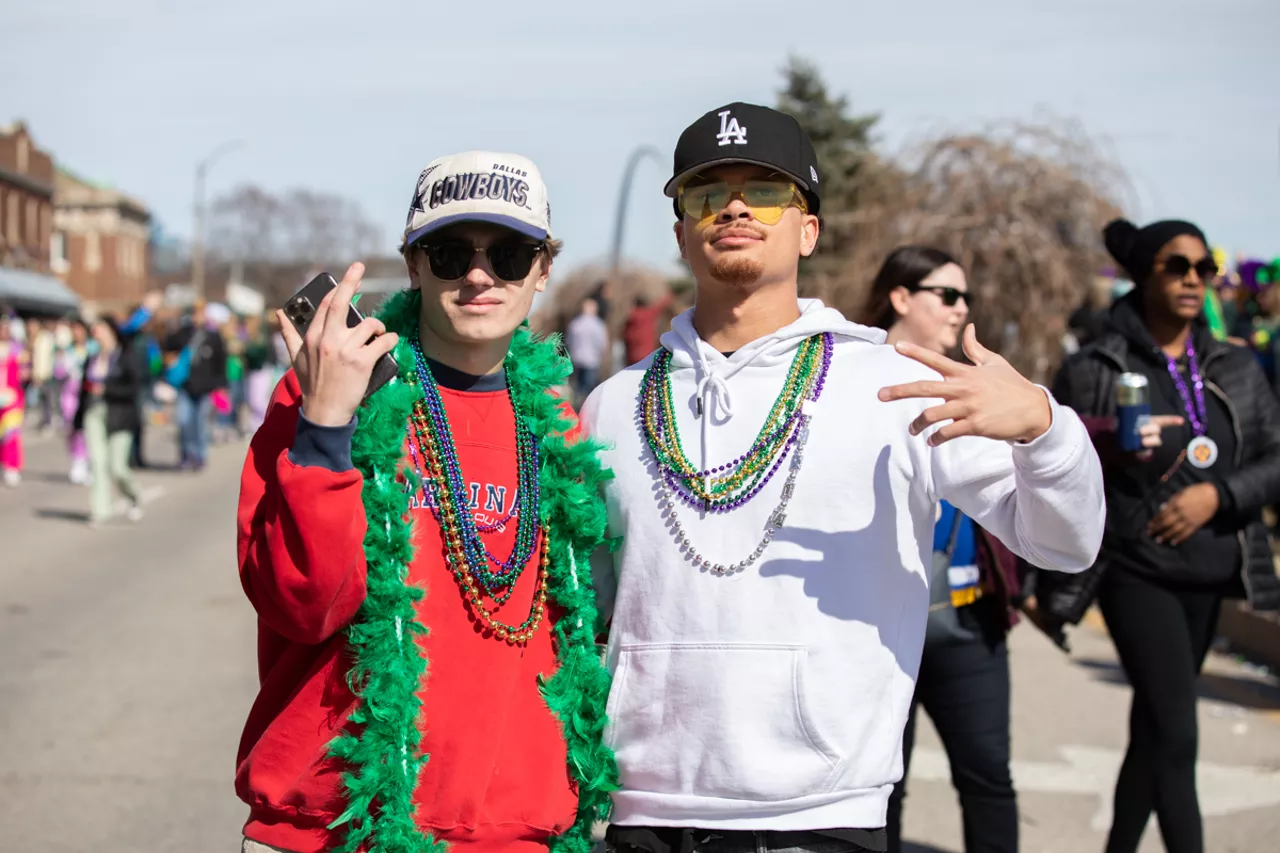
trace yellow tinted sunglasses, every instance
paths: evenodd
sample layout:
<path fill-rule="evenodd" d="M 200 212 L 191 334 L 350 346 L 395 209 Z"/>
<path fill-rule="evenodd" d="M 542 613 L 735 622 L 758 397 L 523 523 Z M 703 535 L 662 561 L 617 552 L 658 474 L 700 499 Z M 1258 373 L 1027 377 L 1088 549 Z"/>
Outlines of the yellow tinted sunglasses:
<path fill-rule="evenodd" d="M 808 212 L 806 201 L 794 182 L 771 180 L 750 180 L 737 184 L 722 181 L 685 185 L 680 188 L 678 196 L 679 207 L 683 214 L 705 224 L 716 217 L 735 197 L 740 198 L 750 208 L 755 219 L 767 225 L 778 224 L 786 209 L 793 206 L 797 207 L 804 213 Z"/>

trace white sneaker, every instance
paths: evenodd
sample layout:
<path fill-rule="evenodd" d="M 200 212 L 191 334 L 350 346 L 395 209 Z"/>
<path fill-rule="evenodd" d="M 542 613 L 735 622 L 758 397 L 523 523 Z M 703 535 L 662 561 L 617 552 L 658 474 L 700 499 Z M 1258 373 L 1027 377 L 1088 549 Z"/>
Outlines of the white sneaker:
<path fill-rule="evenodd" d="M 133 504 L 126 510 L 126 517 L 131 522 L 138 522 L 143 518 L 144 514 L 143 507 L 139 504 Z"/>
<path fill-rule="evenodd" d="M 77 485 L 88 485 L 90 476 L 87 462 L 78 461 L 72 465 L 69 475 L 70 482 Z"/>
<path fill-rule="evenodd" d="M 4 485 L 10 488 L 15 488 L 21 484 L 21 476 L 19 471 L 12 469 L 4 469 L 3 479 Z"/>

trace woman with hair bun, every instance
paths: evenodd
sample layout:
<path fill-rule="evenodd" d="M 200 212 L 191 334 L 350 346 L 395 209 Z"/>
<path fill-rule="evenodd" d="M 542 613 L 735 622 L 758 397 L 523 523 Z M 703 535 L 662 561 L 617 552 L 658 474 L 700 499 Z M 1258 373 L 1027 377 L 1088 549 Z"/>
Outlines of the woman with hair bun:
<path fill-rule="evenodd" d="M 1041 612 L 1065 622 L 1078 622 L 1095 596 L 1133 691 L 1129 723 L 1130 740 L 1116 787 L 1108 853 L 1136 852 L 1151 811 L 1155 811 L 1166 849 L 1172 853 L 1199 853 L 1205 848 L 1195 777 L 1197 751 L 1196 680 L 1213 638 L 1222 598 L 1247 596 L 1255 610 L 1280 609 L 1280 590 L 1261 507 L 1280 498 L 1280 405 L 1250 351 L 1212 338 L 1204 317 L 1205 289 L 1219 271 L 1202 230 L 1187 221 L 1168 220 L 1141 227 L 1118 219 L 1103 229 L 1106 248 L 1137 285 L 1111 309 L 1108 332 L 1062 366 L 1053 389 L 1056 399 L 1076 409 L 1088 425 L 1103 462 L 1108 516 L 1099 562 L 1089 572 L 1069 577 L 1040 572 L 1036 594 Z M 1143 451 L 1123 453 L 1117 432 L 1117 385 L 1121 374 L 1140 374 L 1148 388 L 1151 422 L 1141 430 Z"/>

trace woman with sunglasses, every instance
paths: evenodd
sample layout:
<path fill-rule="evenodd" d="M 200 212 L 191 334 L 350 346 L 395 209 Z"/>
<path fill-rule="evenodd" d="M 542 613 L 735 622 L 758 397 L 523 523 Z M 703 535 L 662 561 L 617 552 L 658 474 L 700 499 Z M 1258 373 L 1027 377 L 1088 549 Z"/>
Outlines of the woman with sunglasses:
<path fill-rule="evenodd" d="M 1095 568 L 1069 579 L 1043 572 L 1037 580 L 1038 605 L 1052 617 L 1076 623 L 1095 596 L 1133 691 L 1129 723 L 1130 741 L 1115 790 L 1114 813 L 1107 853 L 1134 852 L 1153 809 L 1169 853 L 1198 853 L 1205 848 L 1195 778 L 1197 745 L 1196 680 L 1212 640 L 1222 598 L 1247 595 L 1255 610 L 1280 608 L 1280 591 L 1261 508 L 1280 497 L 1280 406 L 1250 350 L 1213 339 L 1202 313 L 1206 286 L 1218 272 L 1203 232 L 1188 221 L 1159 221 L 1141 228 L 1118 219 L 1104 229 L 1105 246 L 1138 286 L 1112 307 L 1109 332 L 1064 364 L 1055 382 L 1054 396 L 1082 414 L 1103 460 L 1108 514 L 1106 536 Z M 1122 453 L 1116 432 L 1117 385 L 1121 374 L 1138 374 L 1147 381 L 1153 425 L 1163 433 L 1140 453 Z"/>
<path fill-rule="evenodd" d="M 1018 850 L 1018 814 L 1010 770 L 1010 679 L 1005 635 L 1015 621 L 1013 600 L 1018 588 L 1015 557 L 996 539 L 945 501 L 941 501 L 933 538 L 935 562 L 928 627 L 914 695 L 903 736 L 903 776 L 890 795 L 887 822 L 890 853 L 902 850 L 901 818 L 918 710 L 922 704 L 939 733 L 949 760 L 962 811 L 966 853 L 1006 853 Z M 948 253 L 921 245 L 896 248 L 883 264 L 872 285 L 861 323 L 887 330 L 887 344 L 906 341 L 945 355 L 956 347 L 971 305 L 965 272 Z"/>

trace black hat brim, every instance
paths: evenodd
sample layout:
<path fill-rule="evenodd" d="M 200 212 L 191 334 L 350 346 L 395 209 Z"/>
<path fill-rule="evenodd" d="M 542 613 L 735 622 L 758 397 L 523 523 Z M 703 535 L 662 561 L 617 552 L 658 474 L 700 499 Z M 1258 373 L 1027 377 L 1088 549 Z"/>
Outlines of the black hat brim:
<path fill-rule="evenodd" d="M 664 194 L 670 198 L 675 198 L 680 184 L 689 177 L 703 170 L 723 165 L 740 164 L 753 165 L 771 169 L 790 178 L 795 181 L 798 187 L 807 193 L 812 193 L 810 186 L 803 178 L 775 164 L 755 159 L 739 157 L 727 157 L 700 163 L 687 169 L 671 178 L 664 188 Z"/>

